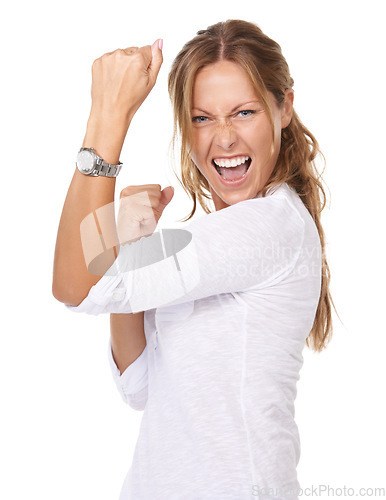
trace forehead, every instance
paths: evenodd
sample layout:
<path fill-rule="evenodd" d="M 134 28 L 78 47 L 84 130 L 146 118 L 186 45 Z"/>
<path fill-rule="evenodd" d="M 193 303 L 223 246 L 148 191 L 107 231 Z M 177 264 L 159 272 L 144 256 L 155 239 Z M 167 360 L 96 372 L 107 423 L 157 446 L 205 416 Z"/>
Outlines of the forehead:
<path fill-rule="evenodd" d="M 238 104 L 252 100 L 258 99 L 259 97 L 246 71 L 239 65 L 230 61 L 221 61 L 206 66 L 199 71 L 196 76 L 193 88 L 193 107 L 214 111 L 220 111 L 224 109 L 231 109 Z"/>

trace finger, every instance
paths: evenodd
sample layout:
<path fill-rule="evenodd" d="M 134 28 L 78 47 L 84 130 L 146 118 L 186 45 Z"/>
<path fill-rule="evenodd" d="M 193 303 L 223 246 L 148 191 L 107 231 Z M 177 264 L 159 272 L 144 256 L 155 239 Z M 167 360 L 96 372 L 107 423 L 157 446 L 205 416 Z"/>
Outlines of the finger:
<path fill-rule="evenodd" d="M 118 48 L 110 52 L 106 52 L 105 55 L 104 53 L 102 57 L 105 56 L 111 55 L 115 53 L 120 50 L 122 50 Z"/>
<path fill-rule="evenodd" d="M 148 71 L 151 79 L 155 83 L 157 77 L 161 66 L 163 61 L 163 56 L 162 51 L 160 47 L 160 41 L 162 47 L 162 39 L 157 39 L 153 44 L 151 47 L 152 58 L 150 63 L 148 67 Z"/>
<path fill-rule="evenodd" d="M 145 184 L 147 185 L 132 186 L 128 186 L 122 190 L 120 194 L 120 199 L 124 196 L 131 196 L 129 195 L 134 194 L 151 191 L 161 192 L 161 185 L 159 184 Z"/>
<path fill-rule="evenodd" d="M 135 46 L 131 47 L 130 47 L 123 49 L 125 53 L 129 55 L 134 53 L 138 51 L 139 49 L 139 47 Z"/>
<path fill-rule="evenodd" d="M 123 213 L 130 213 L 134 214 L 139 213 L 148 208 L 154 207 L 158 207 L 161 199 L 161 194 L 148 195 L 147 193 L 137 193 L 130 195 L 121 197 L 119 205 L 119 211 Z"/>
<path fill-rule="evenodd" d="M 159 201 L 158 210 L 163 210 L 169 204 L 172 199 L 174 195 L 174 188 L 171 186 L 167 186 L 169 187 L 164 188 L 161 193 L 161 197 Z"/>
<path fill-rule="evenodd" d="M 119 220 L 121 224 L 126 222 L 126 221 L 131 223 L 135 222 L 139 222 L 153 218 L 153 206 L 139 205 L 131 206 L 131 205 L 127 207 L 121 207 L 118 216 Z"/>
<path fill-rule="evenodd" d="M 146 188 L 159 188 L 157 189 L 161 190 L 161 185 L 159 184 L 146 184 L 144 185 L 138 185 L 128 186 L 123 190 L 131 189 L 141 191 L 146 190 Z"/>
<path fill-rule="evenodd" d="M 151 62 L 152 56 L 151 48 L 150 45 L 146 45 L 139 48 L 138 51 L 142 56 L 144 65 L 145 65 L 146 69 L 147 70 Z"/>

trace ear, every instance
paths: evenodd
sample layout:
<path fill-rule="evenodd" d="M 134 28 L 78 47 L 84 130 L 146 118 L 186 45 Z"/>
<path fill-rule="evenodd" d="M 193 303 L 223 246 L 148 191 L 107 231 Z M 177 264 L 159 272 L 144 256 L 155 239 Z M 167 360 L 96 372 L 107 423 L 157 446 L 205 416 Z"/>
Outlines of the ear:
<path fill-rule="evenodd" d="M 290 89 L 286 89 L 285 94 L 284 102 L 283 102 L 281 110 L 281 125 L 282 129 L 287 127 L 290 123 L 292 118 L 293 110 L 294 93 L 293 89 L 289 88 Z"/>

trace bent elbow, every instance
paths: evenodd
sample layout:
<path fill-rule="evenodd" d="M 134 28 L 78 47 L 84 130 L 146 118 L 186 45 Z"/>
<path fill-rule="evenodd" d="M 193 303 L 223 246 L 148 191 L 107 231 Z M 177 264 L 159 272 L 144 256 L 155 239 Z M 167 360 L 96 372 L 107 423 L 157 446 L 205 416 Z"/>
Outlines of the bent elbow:
<path fill-rule="evenodd" d="M 77 287 L 73 287 L 58 285 L 53 279 L 52 288 L 52 294 L 56 300 L 66 305 L 76 307 L 82 303 L 87 296 L 89 291 L 85 292 L 79 293 L 79 289 Z"/>

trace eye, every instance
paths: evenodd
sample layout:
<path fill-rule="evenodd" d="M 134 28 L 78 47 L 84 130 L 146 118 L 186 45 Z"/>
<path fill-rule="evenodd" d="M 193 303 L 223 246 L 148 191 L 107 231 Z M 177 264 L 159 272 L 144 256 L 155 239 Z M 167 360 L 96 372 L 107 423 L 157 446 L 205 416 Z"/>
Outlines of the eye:
<path fill-rule="evenodd" d="M 238 113 L 240 116 L 240 113 L 242 117 L 251 116 L 249 115 L 254 114 L 257 112 L 253 110 L 243 110 Z"/>
<path fill-rule="evenodd" d="M 207 121 L 207 117 L 203 116 L 196 116 L 192 118 L 192 122 L 195 123 L 203 123 L 206 119 Z"/>

